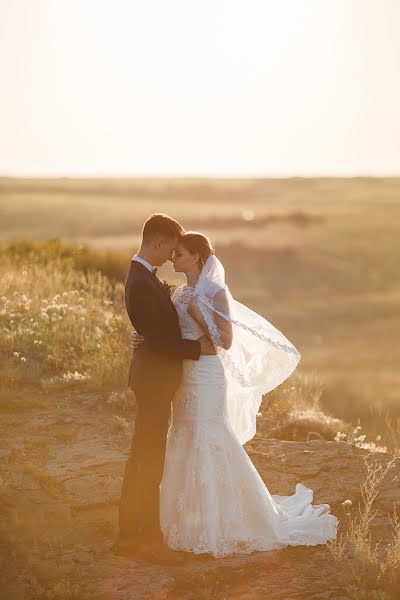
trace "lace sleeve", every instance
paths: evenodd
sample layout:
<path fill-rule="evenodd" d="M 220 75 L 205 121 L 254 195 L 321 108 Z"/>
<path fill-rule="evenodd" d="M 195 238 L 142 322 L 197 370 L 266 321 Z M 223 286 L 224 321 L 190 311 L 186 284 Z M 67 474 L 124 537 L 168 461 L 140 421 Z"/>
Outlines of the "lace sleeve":
<path fill-rule="evenodd" d="M 178 303 L 183 287 L 183 285 L 182 285 L 178 287 L 177 287 L 173 293 L 172 297 L 172 301 L 174 305 Z"/>

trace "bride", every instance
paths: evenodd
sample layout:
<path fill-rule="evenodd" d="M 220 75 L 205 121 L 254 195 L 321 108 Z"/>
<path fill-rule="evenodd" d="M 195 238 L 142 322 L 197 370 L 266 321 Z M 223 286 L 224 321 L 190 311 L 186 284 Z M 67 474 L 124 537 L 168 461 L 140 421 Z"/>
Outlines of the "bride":
<path fill-rule="evenodd" d="M 336 537 L 338 518 L 332 515 L 328 504 L 312 505 L 313 490 L 298 482 L 292 496 L 271 495 L 242 445 L 255 435 L 257 414 L 263 396 L 290 376 L 300 360 L 300 354 L 284 335 L 265 319 L 233 299 L 225 282 L 224 269 L 206 236 L 188 231 L 180 241 L 174 253 L 173 264 L 175 271 L 185 273 L 187 283 L 177 288 L 173 296 L 183 339 L 197 339 L 206 332 L 213 342 L 216 354 L 200 356 L 199 361 L 184 360 L 181 384 L 173 399 L 171 420 L 168 432 L 163 476 L 160 486 L 160 523 L 165 542 L 171 549 L 199 553 L 207 553 L 220 557 L 235 553 L 249 553 L 256 550 L 267 551 L 287 546 L 323 544 Z"/>

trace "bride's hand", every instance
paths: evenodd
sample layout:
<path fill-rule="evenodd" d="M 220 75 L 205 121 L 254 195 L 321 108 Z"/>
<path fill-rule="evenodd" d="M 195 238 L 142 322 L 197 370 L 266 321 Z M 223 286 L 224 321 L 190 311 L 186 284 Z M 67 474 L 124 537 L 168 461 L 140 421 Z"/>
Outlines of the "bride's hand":
<path fill-rule="evenodd" d="M 211 340 L 207 335 L 202 335 L 198 340 L 200 343 L 201 351 L 201 355 L 216 355 L 217 353 L 213 344 Z"/>
<path fill-rule="evenodd" d="M 131 346 L 132 350 L 134 350 L 139 347 L 144 340 L 144 337 L 134 330 L 131 334 L 130 338 L 131 342 Z"/>

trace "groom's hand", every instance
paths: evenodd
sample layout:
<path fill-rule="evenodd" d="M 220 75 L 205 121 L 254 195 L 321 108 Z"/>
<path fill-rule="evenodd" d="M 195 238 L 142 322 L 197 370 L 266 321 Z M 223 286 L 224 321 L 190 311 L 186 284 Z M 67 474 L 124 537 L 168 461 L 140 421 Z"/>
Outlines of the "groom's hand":
<path fill-rule="evenodd" d="M 217 353 L 212 342 L 208 336 L 206 334 L 199 338 L 199 339 L 201 347 L 201 355 L 216 355 Z"/>

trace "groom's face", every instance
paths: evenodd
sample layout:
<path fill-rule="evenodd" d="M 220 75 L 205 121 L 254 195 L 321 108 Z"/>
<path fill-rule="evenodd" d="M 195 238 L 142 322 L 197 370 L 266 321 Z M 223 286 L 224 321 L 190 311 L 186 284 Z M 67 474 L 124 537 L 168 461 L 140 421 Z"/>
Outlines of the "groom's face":
<path fill-rule="evenodd" d="M 177 237 L 175 238 L 159 238 L 156 242 L 157 253 L 158 255 L 156 263 L 158 267 L 162 265 L 168 260 L 172 261 L 174 253 L 179 241 Z"/>

